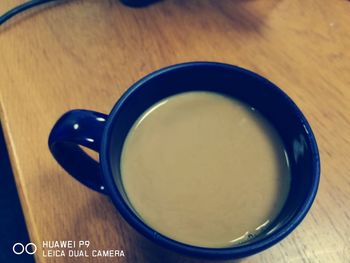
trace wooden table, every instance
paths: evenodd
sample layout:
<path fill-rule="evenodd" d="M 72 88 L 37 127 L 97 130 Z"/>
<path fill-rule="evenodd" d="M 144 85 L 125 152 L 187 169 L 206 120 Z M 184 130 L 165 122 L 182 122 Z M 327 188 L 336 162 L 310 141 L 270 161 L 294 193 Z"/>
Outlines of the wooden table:
<path fill-rule="evenodd" d="M 31 239 L 40 248 L 43 240 L 90 240 L 92 249 L 123 249 L 126 254 L 125 258 L 111 258 L 115 262 L 199 262 L 157 247 L 141 237 L 124 222 L 106 197 L 86 188 L 64 172 L 54 160 L 48 150 L 47 139 L 51 128 L 60 115 L 72 108 L 85 108 L 108 113 L 121 94 L 134 82 L 146 74 L 170 64 L 188 61 L 218 61 L 239 65 L 263 75 L 278 85 L 292 97 L 308 118 L 318 140 L 321 157 L 322 174 L 319 192 L 311 211 L 301 225 L 290 235 L 277 245 L 260 254 L 240 261 L 241 262 L 350 262 L 350 2 L 345 0 L 310 0 L 306 1 L 284 0 L 211 0 L 168 0 L 144 9 L 131 9 L 123 6 L 116 0 L 85 1 L 66 1 L 29 11 L 15 18 L 0 28 L 0 77 L 1 119 L 20 197 Z M 36 255 L 37 262 L 106 262 L 106 258 L 92 258 L 80 259 L 44 257 L 39 250 Z M 21 2 L 20 0 L 1 0 L 0 13 Z"/>

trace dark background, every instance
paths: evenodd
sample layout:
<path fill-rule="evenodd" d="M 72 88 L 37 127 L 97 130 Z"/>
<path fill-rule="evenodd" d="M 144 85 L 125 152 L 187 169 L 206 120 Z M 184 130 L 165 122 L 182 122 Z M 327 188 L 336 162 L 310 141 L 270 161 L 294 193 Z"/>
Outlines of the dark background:
<path fill-rule="evenodd" d="M 34 263 L 33 256 L 30 256 L 25 253 L 21 255 L 17 255 L 13 253 L 12 248 L 15 243 L 19 242 L 25 245 L 30 242 L 28 236 L 23 214 L 19 199 L 7 151 L 2 130 L 0 126 L 0 263 Z"/>

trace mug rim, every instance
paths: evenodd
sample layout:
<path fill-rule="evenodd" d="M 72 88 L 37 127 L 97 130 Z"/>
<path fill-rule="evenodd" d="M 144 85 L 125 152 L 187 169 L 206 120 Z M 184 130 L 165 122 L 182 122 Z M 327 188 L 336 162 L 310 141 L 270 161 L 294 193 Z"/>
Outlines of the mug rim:
<path fill-rule="evenodd" d="M 233 65 L 217 62 L 200 61 L 198 62 L 187 62 L 168 66 L 152 72 L 135 83 L 123 93 L 112 109 L 108 117 L 102 138 L 100 154 L 100 161 L 103 180 L 107 189 L 107 193 L 113 202 L 119 212 L 130 225 L 143 235 L 156 243 L 168 248 L 187 255 L 205 258 L 215 258 L 220 259 L 239 258 L 255 254 L 272 246 L 284 238 L 299 225 L 308 212 L 315 198 L 318 189 L 320 178 L 320 160 L 317 142 L 310 126 L 304 115 L 301 111 L 288 95 L 277 86 L 265 78 L 249 70 Z M 124 103 L 133 92 L 140 88 L 150 80 L 168 72 L 184 68 L 199 67 L 203 66 L 217 67 L 243 73 L 264 83 L 270 87 L 275 89 L 279 96 L 283 97 L 291 110 L 296 114 L 298 120 L 304 127 L 307 139 L 306 141 L 311 150 L 312 158 L 312 173 L 313 179 L 305 200 L 302 205 L 290 221 L 272 234 L 254 242 L 245 244 L 238 246 L 219 248 L 209 248 L 190 245 L 174 240 L 160 233 L 153 229 L 145 223 L 130 209 L 117 188 L 113 176 L 109 163 L 108 156 L 109 142 L 112 136 L 112 129 L 115 118 Z"/>

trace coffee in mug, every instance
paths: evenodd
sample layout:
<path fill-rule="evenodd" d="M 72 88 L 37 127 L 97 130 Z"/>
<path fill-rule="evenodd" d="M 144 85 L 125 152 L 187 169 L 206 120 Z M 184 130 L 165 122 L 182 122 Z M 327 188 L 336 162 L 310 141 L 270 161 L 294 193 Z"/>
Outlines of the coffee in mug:
<path fill-rule="evenodd" d="M 274 127 L 255 109 L 235 99 L 212 92 L 195 91 L 177 94 L 161 100 L 143 113 L 134 124 L 128 134 L 123 147 L 120 166 L 123 185 L 131 206 L 142 220 L 158 232 L 180 242 L 196 246 L 215 248 L 235 246 L 253 238 L 267 229 L 280 212 L 288 196 L 291 181 L 287 155 L 282 141 Z"/>
<path fill-rule="evenodd" d="M 317 143 L 310 126 L 304 115 L 288 95 L 271 82 L 255 73 L 236 66 L 214 62 L 191 62 L 169 66 L 151 73 L 135 83 L 121 96 L 108 115 L 94 111 L 77 109 L 68 111 L 57 120 L 50 133 L 48 141 L 50 151 L 61 166 L 78 181 L 96 191 L 106 194 L 110 198 L 120 214 L 133 228 L 156 244 L 177 252 L 204 259 L 237 259 L 255 254 L 276 244 L 294 230 L 308 213 L 316 195 L 320 178 L 320 162 Z M 82 150 L 81 145 L 99 153 L 98 163 Z"/>

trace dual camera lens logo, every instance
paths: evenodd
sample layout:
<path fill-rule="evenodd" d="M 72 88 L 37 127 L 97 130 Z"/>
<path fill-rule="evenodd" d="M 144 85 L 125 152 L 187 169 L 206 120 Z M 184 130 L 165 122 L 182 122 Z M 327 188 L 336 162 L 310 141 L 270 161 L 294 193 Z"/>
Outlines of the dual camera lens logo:
<path fill-rule="evenodd" d="M 13 252 L 17 255 L 20 255 L 24 253 L 31 255 L 35 254 L 35 253 L 37 250 L 37 246 L 33 243 L 29 243 L 25 245 L 21 243 L 15 243 L 12 248 Z"/>

